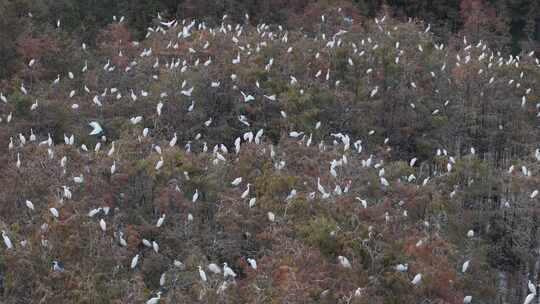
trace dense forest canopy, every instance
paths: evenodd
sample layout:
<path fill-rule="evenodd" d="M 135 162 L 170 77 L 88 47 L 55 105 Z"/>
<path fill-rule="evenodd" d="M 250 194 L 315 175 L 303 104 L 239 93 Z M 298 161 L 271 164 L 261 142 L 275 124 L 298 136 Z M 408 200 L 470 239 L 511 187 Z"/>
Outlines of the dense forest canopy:
<path fill-rule="evenodd" d="M 16 71 L 24 56 L 21 52 L 24 45 L 21 41 L 28 35 L 45 39 L 52 35 L 59 35 L 58 31 L 77 42 L 95 43 L 100 31 L 112 21 L 113 16 L 125 16 L 129 29 L 137 40 L 145 36 L 147 28 L 159 12 L 165 17 L 172 19 L 197 18 L 213 25 L 220 24 L 223 14 L 227 14 L 233 22 L 243 21 L 244 13 L 251 16 L 250 23 L 255 24 L 259 23 L 280 24 L 288 28 L 301 26 L 305 14 L 326 7 L 337 6 L 350 7 L 361 17 L 372 18 L 382 12 L 405 22 L 409 18 L 416 18 L 430 24 L 439 41 L 447 41 L 456 35 L 475 35 L 496 44 L 501 51 L 510 52 L 516 55 L 524 48 L 531 49 L 538 48 L 540 41 L 540 2 L 535 0 L 387 0 L 356 0 L 352 1 L 312 0 L 160 0 L 153 1 L 131 0 L 108 1 L 102 0 L 86 1 L 64 0 L 0 0 L 0 9 L 3 17 L 0 26 L 0 37 L 2 41 L 0 48 L 0 78 L 4 78 Z M 61 29 L 55 29 L 58 19 L 62 24 Z"/>
<path fill-rule="evenodd" d="M 0 228 L 4 244 L 0 249 L 0 292 L 3 303 L 522 303 L 540 302 L 537 291 L 540 280 L 539 202 L 540 178 L 540 92 L 540 61 L 537 55 L 539 14 L 536 1 L 225 1 L 0 1 L 0 79 Z"/>

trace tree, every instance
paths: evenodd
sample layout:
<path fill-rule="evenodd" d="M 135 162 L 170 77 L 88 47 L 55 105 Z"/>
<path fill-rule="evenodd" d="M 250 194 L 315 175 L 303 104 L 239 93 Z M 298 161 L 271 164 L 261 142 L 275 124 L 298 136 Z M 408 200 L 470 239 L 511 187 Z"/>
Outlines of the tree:
<path fill-rule="evenodd" d="M 508 48 L 510 44 L 509 25 L 507 17 L 502 9 L 497 10 L 492 6 L 486 3 L 482 0 L 462 0 L 460 3 L 460 13 L 463 24 L 459 32 L 459 37 L 466 37 L 470 43 L 476 43 L 482 40 L 487 42 L 495 48 L 503 50 Z"/>

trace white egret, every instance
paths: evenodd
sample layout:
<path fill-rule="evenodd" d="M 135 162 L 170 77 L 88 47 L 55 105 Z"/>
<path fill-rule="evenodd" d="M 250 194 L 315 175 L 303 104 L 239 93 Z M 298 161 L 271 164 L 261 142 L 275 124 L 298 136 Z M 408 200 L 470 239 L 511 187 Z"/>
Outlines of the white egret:
<path fill-rule="evenodd" d="M 57 209 L 53 207 L 54 208 L 49 208 L 50 213 L 56 218 L 60 217 L 59 216 L 59 213 Z"/>
<path fill-rule="evenodd" d="M 352 268 L 352 266 L 348 259 L 346 257 L 342 256 L 338 256 L 338 260 L 341 266 L 345 268 L 349 268 L 348 269 Z"/>
<path fill-rule="evenodd" d="M 162 214 L 162 215 L 158 220 L 156 224 L 156 228 L 157 226 L 158 228 L 162 226 L 165 220 L 166 215 L 164 214 Z"/>
<path fill-rule="evenodd" d="M 13 245 L 11 241 L 6 232 L 7 231 L 2 230 L 2 235 L 4 243 L 7 249 L 12 249 L 13 247 Z"/>
<path fill-rule="evenodd" d="M 418 273 L 418 275 L 417 273 L 411 282 L 413 285 L 417 285 L 421 282 L 422 278 L 422 274 Z"/>
<path fill-rule="evenodd" d="M 207 277 L 205 272 L 204 271 L 201 266 L 198 266 L 199 275 L 202 281 L 205 282 L 207 281 Z"/>
<path fill-rule="evenodd" d="M 224 263 L 223 264 L 223 270 L 224 278 L 227 278 L 229 276 L 234 278 L 236 277 L 236 273 L 230 268 L 226 262 Z"/>
<path fill-rule="evenodd" d="M 139 258 L 139 254 L 136 255 L 132 258 L 130 266 L 132 270 L 133 269 L 137 266 Z"/>
<path fill-rule="evenodd" d="M 210 271 L 215 274 L 220 274 L 221 272 L 221 268 L 217 265 L 214 263 L 210 263 L 207 267 L 209 271 Z"/>
<path fill-rule="evenodd" d="M 89 123 L 89 124 L 93 129 L 89 135 L 97 135 L 103 132 L 103 130 L 101 126 L 98 122 L 94 121 L 92 122 Z"/>
<path fill-rule="evenodd" d="M 30 200 L 26 200 L 25 203 L 27 207 L 28 208 L 32 210 L 34 210 L 34 205 Z"/>
<path fill-rule="evenodd" d="M 255 270 L 257 270 L 257 264 L 256 260 L 251 258 L 247 258 L 247 261 L 251 267 Z"/>

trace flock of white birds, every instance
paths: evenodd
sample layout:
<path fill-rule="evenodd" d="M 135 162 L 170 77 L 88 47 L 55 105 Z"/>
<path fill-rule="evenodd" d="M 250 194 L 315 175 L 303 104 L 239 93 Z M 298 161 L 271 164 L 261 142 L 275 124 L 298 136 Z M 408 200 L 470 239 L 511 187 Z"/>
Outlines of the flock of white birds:
<path fill-rule="evenodd" d="M 200 39 L 210 36 L 231 40 L 236 49 L 236 55 L 231 61 L 233 72 L 229 75 L 232 86 L 224 89 L 223 80 L 216 79 L 207 84 L 199 83 L 195 84 L 183 79 L 173 97 L 170 92 L 152 93 L 151 85 L 167 74 L 181 75 L 193 69 L 203 69 L 214 64 L 218 58 L 197 56 L 210 46 L 209 40 L 190 44 L 184 59 L 180 57 L 168 59 L 155 55 L 151 43 L 132 42 L 131 47 L 139 51 L 138 56 L 129 59 L 130 63 L 120 72 L 110 58 L 103 61 L 102 73 L 129 77 L 142 66 L 152 62 L 150 71 L 141 67 L 149 87 L 122 89 L 111 87 L 92 88 L 88 85 L 70 88 L 66 100 L 72 100 L 70 114 L 77 115 L 81 106 L 99 108 L 114 102 L 151 104 L 156 110 L 152 117 L 133 112 L 128 122 L 133 125 L 144 124 L 146 120 L 158 120 L 167 109 L 170 99 L 181 98 L 189 100 L 185 115 L 190 115 L 198 105 L 194 97 L 196 90 L 231 90 L 238 98 L 239 103 L 279 103 L 279 92 L 267 91 L 257 80 L 250 91 L 237 86 L 240 76 L 234 73 L 234 67 L 247 64 L 249 56 L 260 52 L 269 44 L 279 44 L 285 53 L 296 51 L 288 42 L 288 32 L 283 27 L 260 24 L 253 29 L 257 32 L 258 41 L 245 40 L 245 25 L 226 23 L 227 16 L 223 16 L 223 24 L 215 28 L 208 27 L 204 22 L 167 20 L 158 15 L 159 25 L 149 28 L 145 38 L 161 35 L 168 39 L 151 40 L 163 42 L 163 50 L 182 50 L 183 40 Z M 355 139 L 338 130 L 327 135 L 328 144 L 322 140 L 317 144 L 309 130 L 286 130 L 290 138 L 305 146 L 318 145 L 319 151 L 334 149 L 342 154 L 330 163 L 328 175 L 333 177 L 334 185 L 323 184 L 320 177 L 306 183 L 313 189 L 304 193 L 310 199 L 332 200 L 344 195 L 354 195 L 363 208 L 369 208 L 369 202 L 354 191 L 349 181 L 344 181 L 339 177 L 341 168 L 347 167 L 351 158 L 358 158 L 363 168 L 377 171 L 381 188 L 392 187 L 393 183 L 417 183 L 419 187 L 427 185 L 432 178 L 451 172 L 457 159 L 445 149 L 436 150 L 436 154 L 447 159 L 446 172 L 436 172 L 431 176 L 424 176 L 421 181 L 413 174 L 393 181 L 385 175 L 385 162 L 373 155 L 366 154 L 362 139 Z M 175 131 L 162 148 L 157 141 L 152 141 L 151 150 L 159 155 L 153 169 L 158 173 L 166 166 L 167 161 L 161 150 L 183 145 L 187 153 L 212 153 L 211 165 L 235 161 L 243 145 L 255 145 L 271 158 L 277 171 L 288 165 L 273 146 L 265 143 L 265 129 L 249 130 L 253 123 L 246 115 L 240 114 L 237 121 L 247 130 L 230 143 L 219 144 L 210 149 L 200 132 L 191 139 L 183 143 Z M 110 174 L 114 175 L 122 171 L 122 159 L 117 157 L 117 144 L 107 138 L 107 124 L 99 119 L 83 122 L 88 134 L 97 138 L 94 148 L 80 143 L 74 135 L 64 135 L 64 144 L 75 147 L 82 155 L 101 153 L 111 159 Z M 374 51 L 379 47 L 379 42 L 369 37 L 356 42 L 348 39 L 346 30 L 341 30 L 330 36 L 320 35 L 315 38 L 324 41 L 322 49 L 315 53 L 312 60 L 317 61 L 332 54 L 331 50 L 344 45 L 349 49 L 348 66 L 353 67 L 367 53 Z M 481 42 L 472 46 L 464 39 L 463 53 L 455 58 L 455 65 L 466 65 L 472 62 L 486 62 L 485 69 L 478 70 L 478 74 L 487 73 L 496 66 L 507 66 L 520 70 L 520 57 L 504 58 L 497 54 L 484 52 L 487 46 Z M 25 168 L 25 145 L 36 145 L 45 151 L 50 159 L 57 159 L 58 151 L 50 134 L 43 138 L 32 129 L 25 133 L 14 134 L 7 145 L 13 156 L 13 167 Z M 73 191 L 86 182 L 84 173 L 72 176 L 67 176 L 57 206 L 47 209 L 54 218 L 61 218 L 63 204 L 69 201 L 75 195 Z M 226 262 L 221 266 L 214 263 L 197 266 L 201 282 L 208 282 L 208 273 L 223 276 L 223 283 L 220 288 L 224 289 L 238 276 Z M 248 203 L 250 208 L 256 208 L 257 200 L 253 190 L 253 182 L 240 175 L 227 183 L 233 188 L 239 189 L 239 199 Z M 88 217 L 96 220 L 96 228 L 104 232 L 115 228 L 108 225 L 107 218 L 111 208 L 103 206 L 88 211 Z M 70 71 L 65 75 L 59 75 L 50 86 L 59 86 L 65 81 L 76 79 L 89 70 L 88 61 L 84 60 L 78 71 Z M 339 89 L 341 80 L 335 78 L 330 69 L 319 69 L 312 77 Z M 526 71 L 521 71 L 518 79 L 508 81 L 507 85 L 522 90 L 521 107 L 525 106 L 532 91 L 530 87 L 520 88 L 520 79 L 524 78 Z M 2 236 L 7 250 L 24 250 L 28 243 L 23 239 L 13 242 L 8 231 L 2 230 Z M 387 39 L 392 39 L 392 27 L 386 26 L 385 17 L 375 20 L 376 25 Z M 288 81 L 290 87 L 304 95 L 302 79 L 291 74 Z M 408 50 L 400 49 L 400 41 L 395 41 L 395 64 L 407 64 L 401 58 Z M 282 63 L 269 56 L 264 63 L 264 70 L 279 69 Z M 60 257 L 52 263 L 53 271 L 61 272 L 69 269 L 69 265 L 63 265 Z M 146 126 L 134 140 L 141 141 L 145 138 L 152 137 L 152 128 Z M 131 259 L 130 268 L 135 272 L 143 258 L 143 254 L 137 254 Z M 529 294 L 523 303 L 528 304 L 536 297 L 536 286 L 529 282 Z M 160 243 L 143 239 L 143 245 L 157 253 L 160 249 Z M 345 256 L 339 256 L 337 262 L 344 268 L 353 268 L 352 262 Z M 422 273 L 411 273 L 411 285 L 421 285 L 423 278 Z M 7 113 L 1 119 L 5 126 L 18 119 L 13 113 Z M 71 160 L 64 155 L 58 158 L 58 165 L 65 171 Z M 32 85 L 21 83 L 20 92 L 25 95 L 32 95 Z M 163 214 L 155 220 L 157 228 L 167 225 L 167 214 Z M 37 204 L 27 199 L 22 198 L 30 212 L 37 211 Z M 376 97 L 381 88 L 373 85 L 369 90 L 368 99 Z M 409 268 L 408 263 L 395 265 L 395 270 L 406 274 Z M 257 261 L 252 257 L 246 257 L 246 261 L 253 270 L 257 271 Z M 150 304 L 159 302 L 162 292 L 158 292 L 145 303 Z M 201 193 L 197 188 L 191 195 L 193 204 L 197 204 Z M 128 246 L 121 231 L 114 231 L 119 237 L 119 246 Z M 446 64 L 431 72 L 430 76 L 435 77 L 447 68 Z M 277 221 L 280 215 L 268 211 L 268 222 Z M 10 104 L 10 95 L 0 93 L 0 98 L 4 104 Z M 40 59 L 36 58 L 27 63 L 30 70 L 40 63 Z M 469 259 L 462 264 L 461 273 L 467 272 L 471 263 Z M 418 158 L 407 160 L 411 168 L 418 168 Z M 203 125 L 210 129 L 215 118 L 207 117 Z M 291 189 L 287 201 L 300 194 L 299 190 Z M 436 52 L 444 53 L 445 45 L 435 44 Z M 30 111 L 34 111 L 41 106 L 37 100 L 31 106 Z M 387 138 L 381 144 L 390 149 L 392 142 Z M 523 176 L 530 176 L 528 169 L 524 165 L 521 169 Z M 375 130 L 367 130 L 364 140 L 374 134 Z M 167 279 L 164 273 L 160 279 L 160 286 L 164 285 Z M 537 189 L 529 195 L 532 200 L 539 194 Z M 368 75 L 375 72 L 375 66 L 365 70 Z M 324 123 L 320 121 L 313 128 L 318 131 Z M 472 297 L 466 296 L 462 303 L 471 303 Z M 475 235 L 473 230 L 469 230 L 467 237 L 472 239 Z M 175 260 L 174 267 L 183 267 L 182 262 Z M 418 85 L 412 80 L 409 86 L 414 90 Z M 288 114 L 281 110 L 282 119 L 287 120 Z M 536 150 L 534 157 L 540 161 L 540 151 Z M 488 85 L 498 79 L 489 76 Z M 193 148 L 194 143 L 200 143 L 201 150 Z M 475 156 L 475 149 L 471 146 L 469 155 Z M 360 287 L 354 294 L 361 297 L 362 291 Z M 419 44 L 416 52 L 424 52 L 423 47 Z M 418 35 L 430 33 L 428 27 Z M 473 58 L 473 49 L 481 54 Z M 46 247 L 48 241 L 44 238 L 41 245 Z M 193 221 L 193 214 L 188 214 L 188 221 Z M 386 221 L 393 220 L 387 211 Z M 86 52 L 89 47 L 83 43 L 82 48 Z M 449 196 L 454 196 L 459 189 L 455 189 Z M 354 22 L 349 18 L 343 17 L 346 22 Z M 417 106 L 411 102 L 410 106 L 413 110 Z M 407 211 L 404 207 L 403 216 L 407 217 Z M 120 50 L 118 56 L 127 56 Z M 435 115 L 441 110 L 437 109 L 431 114 Z M 322 25 L 325 21 L 324 14 L 321 18 Z M 47 230 L 45 221 L 42 228 Z M 526 56 L 533 58 L 532 52 Z M 513 165 L 507 173 L 515 169 Z M 424 240 L 419 240 L 418 247 Z"/>

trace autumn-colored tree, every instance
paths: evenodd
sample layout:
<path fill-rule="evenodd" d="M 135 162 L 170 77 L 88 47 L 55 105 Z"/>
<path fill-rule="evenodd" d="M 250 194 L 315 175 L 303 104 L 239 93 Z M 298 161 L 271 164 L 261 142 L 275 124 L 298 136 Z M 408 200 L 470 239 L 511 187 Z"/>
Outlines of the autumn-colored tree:
<path fill-rule="evenodd" d="M 459 34 L 460 37 L 465 37 L 472 43 L 476 43 L 479 41 L 484 41 L 493 45 L 493 47 L 502 50 L 510 46 L 509 23 L 507 17 L 502 10 L 498 10 L 483 0 L 461 0 L 460 5 L 460 13 L 462 24 Z"/>

